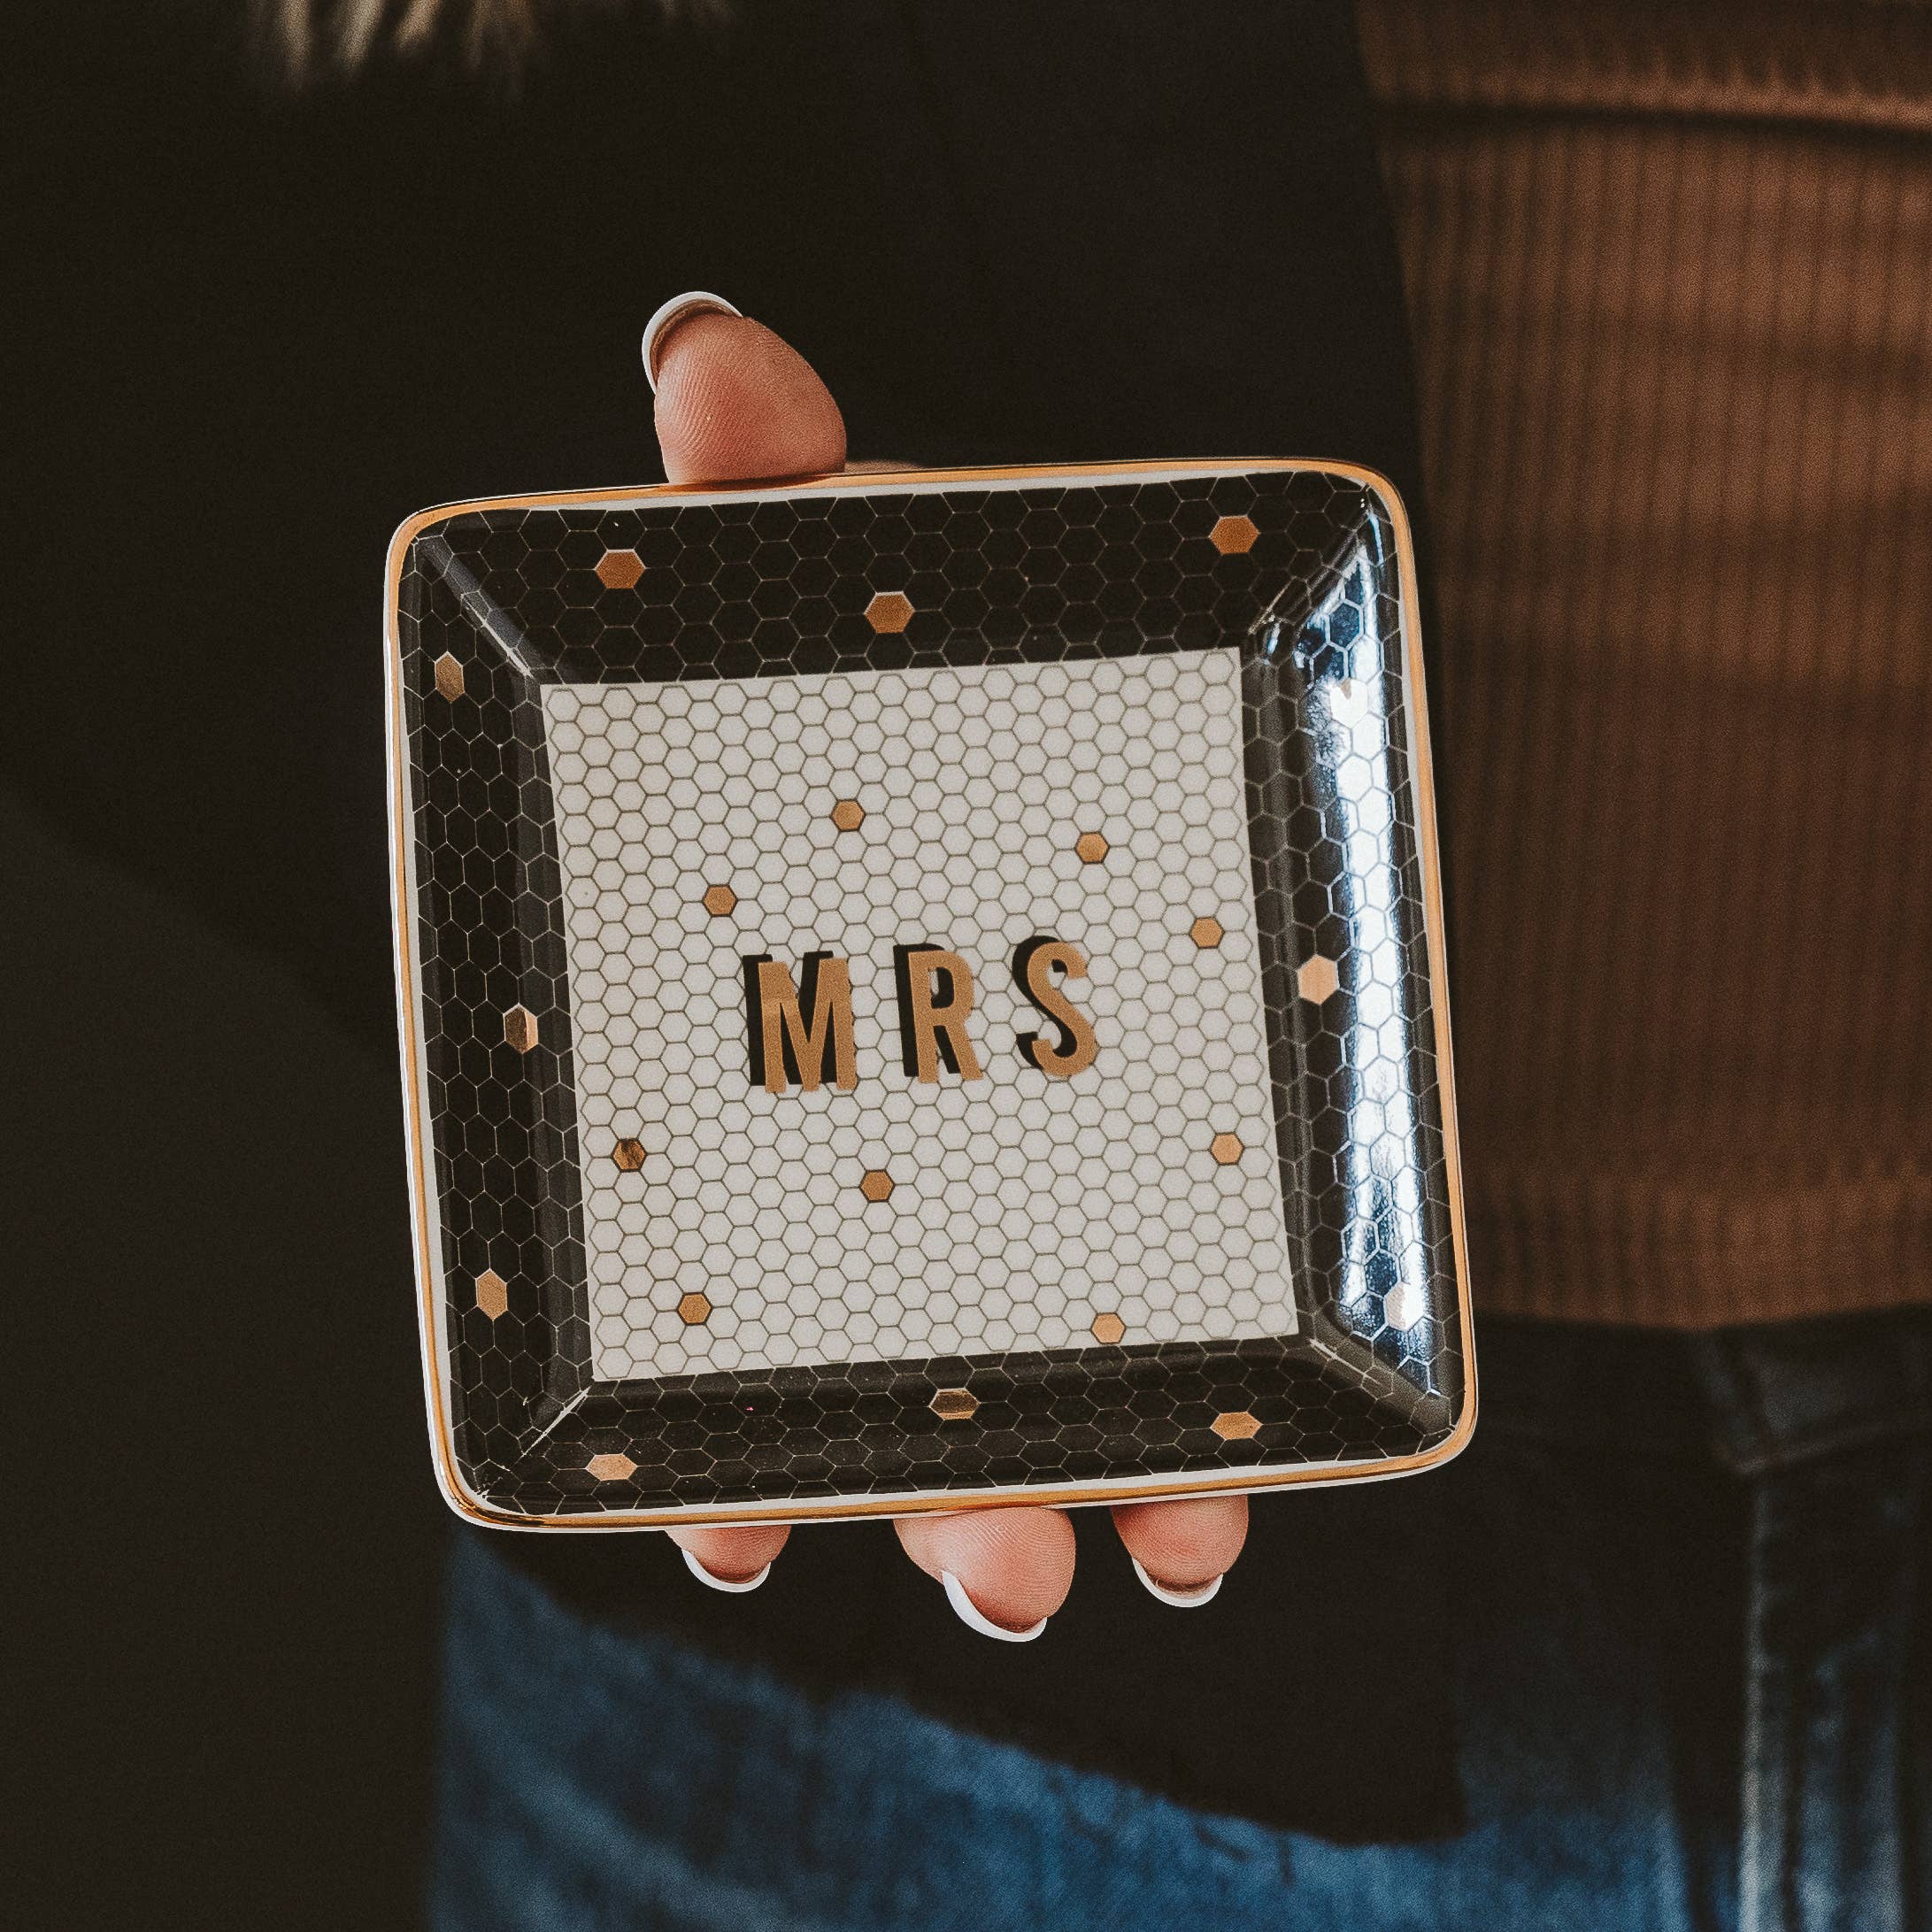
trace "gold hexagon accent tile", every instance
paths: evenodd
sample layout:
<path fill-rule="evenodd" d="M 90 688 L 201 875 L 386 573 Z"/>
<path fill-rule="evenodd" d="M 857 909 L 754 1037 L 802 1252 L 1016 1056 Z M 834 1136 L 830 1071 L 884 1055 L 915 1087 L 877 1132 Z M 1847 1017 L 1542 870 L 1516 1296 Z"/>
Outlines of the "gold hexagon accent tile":
<path fill-rule="evenodd" d="M 1252 548 L 1259 534 L 1257 527 L 1251 518 L 1243 514 L 1220 518 L 1210 532 L 1210 540 L 1222 555 L 1245 553 Z"/>
<path fill-rule="evenodd" d="M 899 592 L 881 592 L 874 596 L 866 610 L 866 617 L 875 633 L 894 635 L 904 633 L 915 609 L 907 597 Z"/>
<path fill-rule="evenodd" d="M 1084 864 L 1097 864 L 1105 859 L 1109 850 L 1109 843 L 1100 832 L 1089 832 L 1082 835 L 1076 840 L 1074 850 L 1078 858 Z"/>
<path fill-rule="evenodd" d="M 1217 1416 L 1212 1425 L 1213 1432 L 1226 1441 L 1248 1440 L 1258 1434 L 1262 1425 L 1251 1412 L 1244 1411 L 1223 1412 Z"/>
<path fill-rule="evenodd" d="M 627 1137 L 617 1140 L 612 1155 L 615 1164 L 621 1172 L 634 1173 L 642 1169 L 645 1158 L 645 1150 L 641 1140 L 634 1137 Z"/>
<path fill-rule="evenodd" d="M 700 1291 L 692 1291 L 681 1296 L 677 1305 L 677 1313 L 687 1325 L 701 1325 L 707 1321 L 713 1305 L 707 1295 Z"/>
<path fill-rule="evenodd" d="M 477 1308 L 493 1321 L 508 1311 L 507 1286 L 503 1278 L 491 1269 L 486 1269 L 476 1277 L 474 1286 L 474 1298 Z"/>
<path fill-rule="evenodd" d="M 703 897 L 702 903 L 706 912 L 715 917 L 728 916 L 735 909 L 738 900 L 735 890 L 727 884 L 716 884 L 708 888 Z"/>
<path fill-rule="evenodd" d="M 507 1043 L 518 1052 L 527 1053 L 538 1044 L 539 1035 L 536 1017 L 527 1008 L 519 1004 L 508 1010 L 504 1016 L 504 1037 Z"/>
<path fill-rule="evenodd" d="M 865 810 L 858 800 L 845 799 L 835 803 L 829 816 L 836 830 L 849 832 L 858 830 L 865 819 Z"/>
<path fill-rule="evenodd" d="M 1225 1132 L 1215 1135 L 1210 1143 L 1210 1152 L 1216 1162 L 1222 1165 L 1232 1165 L 1239 1160 L 1243 1151 L 1242 1140 L 1235 1134 Z"/>
<path fill-rule="evenodd" d="M 434 672 L 435 685 L 438 693 L 446 700 L 452 701 L 463 695 L 466 688 L 464 667 L 453 655 L 445 652 L 435 660 Z"/>
<path fill-rule="evenodd" d="M 867 1200 L 877 1203 L 888 1200 L 893 1192 L 895 1184 L 889 1174 L 881 1168 L 865 1172 L 860 1183 L 860 1190 Z"/>
<path fill-rule="evenodd" d="M 1317 1004 L 1324 1003 L 1339 989 L 1339 974 L 1336 962 L 1324 956 L 1313 954 L 1297 969 L 1297 985 L 1298 993 L 1303 999 Z"/>
<path fill-rule="evenodd" d="M 1224 929 L 1220 921 L 1212 916 L 1202 916 L 1194 921 L 1189 930 L 1190 936 L 1197 947 L 1205 950 L 1219 947 L 1224 935 Z"/>
<path fill-rule="evenodd" d="M 1113 1345 L 1121 1343 L 1126 1332 L 1125 1323 L 1116 1312 L 1103 1312 L 1096 1317 L 1090 1328 L 1095 1341 L 1105 1345 Z"/>
<path fill-rule="evenodd" d="M 974 1415 L 979 1405 L 978 1399 L 964 1388 L 946 1388 L 936 1390 L 928 1405 L 942 1420 L 967 1420 Z"/>
<path fill-rule="evenodd" d="M 596 574 L 605 588 L 612 589 L 627 589 L 633 588 L 643 575 L 644 565 L 635 550 L 607 550 L 596 567 Z"/>
<path fill-rule="evenodd" d="M 631 1459 L 620 1452 L 606 1452 L 593 1456 L 585 1466 L 587 1472 L 600 1482 L 618 1482 L 626 1480 L 635 1473 L 636 1466 Z"/>

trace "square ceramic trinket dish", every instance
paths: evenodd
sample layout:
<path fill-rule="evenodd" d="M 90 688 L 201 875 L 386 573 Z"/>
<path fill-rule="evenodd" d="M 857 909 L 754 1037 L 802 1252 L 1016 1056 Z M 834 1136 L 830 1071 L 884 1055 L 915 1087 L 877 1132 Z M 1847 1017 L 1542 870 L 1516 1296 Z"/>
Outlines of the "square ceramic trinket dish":
<path fill-rule="evenodd" d="M 393 862 L 401 1028 L 421 1328 L 433 1446 L 444 1493 L 465 1516 L 504 1528 L 590 1529 L 889 1513 L 1017 1499 L 1079 1503 L 1394 1474 L 1446 1459 L 1474 1420 L 1438 874 L 1412 559 L 1402 506 L 1380 477 L 1335 464 L 1258 460 L 844 475 L 779 488 L 587 492 L 455 504 L 411 518 L 393 543 L 387 581 Z"/>

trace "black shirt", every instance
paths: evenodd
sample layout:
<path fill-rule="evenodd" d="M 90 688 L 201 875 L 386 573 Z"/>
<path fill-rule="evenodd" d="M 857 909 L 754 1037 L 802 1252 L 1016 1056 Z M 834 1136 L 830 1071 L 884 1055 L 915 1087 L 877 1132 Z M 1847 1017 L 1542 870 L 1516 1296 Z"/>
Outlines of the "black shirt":
<path fill-rule="evenodd" d="M 647 482 L 658 473 L 637 332 L 665 295 L 716 288 L 800 347 L 843 404 L 854 455 L 935 463 L 1296 455 L 1366 462 L 1417 501 L 1413 412 L 1399 291 L 1347 9 L 1329 0 L 945 4 L 746 0 L 723 22 L 669 27 L 643 1 L 619 12 L 561 5 L 515 81 L 440 54 L 289 89 L 249 58 L 235 10 L 123 7 L 44 20 L 12 219 L 26 270 L 10 327 L 31 482 L 13 512 L 12 768 L 41 812 L 81 845 L 290 971 L 377 1055 L 394 1054 L 383 809 L 379 583 L 387 535 L 408 511 L 466 495 Z M 1258 1508 L 1251 1551 L 1210 1622 L 1168 1615 L 1137 1590 L 1101 1513 L 1081 1513 L 1081 1574 L 1047 1642 L 1017 1653 L 966 1634 L 882 1525 L 801 1532 L 764 1590 L 742 1601 L 697 1590 L 661 1536 L 497 1538 L 495 1547 L 592 1614 L 655 1624 L 820 1685 L 863 1683 L 1204 1805 L 1339 1831 L 1421 1829 L 1444 1815 L 1449 1739 L 1412 1546 L 1428 1505 L 1402 1484 Z M 354 1213 L 404 1223 L 400 1118 L 372 1123 Z M 1406 1606 L 1404 1669 L 1337 1670 L 1376 1591 Z M 345 1288 L 356 1308 L 382 1308 L 368 1345 L 396 1347 L 412 1293 L 400 1240 L 396 1278 Z M 276 1052 L 257 1022 L 206 1047 L 240 1069 Z M 210 1182 L 211 1207 L 273 1176 L 233 1158 Z M 354 1432 L 358 1389 L 330 1387 L 313 1399 Z M 212 1468 L 191 1509 L 219 1500 Z"/>

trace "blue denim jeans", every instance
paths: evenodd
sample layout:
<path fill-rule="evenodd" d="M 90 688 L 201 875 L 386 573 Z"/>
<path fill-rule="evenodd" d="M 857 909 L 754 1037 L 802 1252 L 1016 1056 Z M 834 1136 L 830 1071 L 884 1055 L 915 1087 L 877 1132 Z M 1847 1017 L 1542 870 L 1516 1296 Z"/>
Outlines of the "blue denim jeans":
<path fill-rule="evenodd" d="M 1351 1843 L 1189 1806 L 932 1719 L 897 1698 L 858 1690 L 807 1691 L 760 1667 L 573 1611 L 475 1536 L 461 1543 L 452 1574 L 433 1922 L 448 1932 L 497 1928 L 1444 1928 L 1892 1932 L 1932 1925 L 1932 1725 L 1928 1713 L 1928 1524 L 1932 1454 L 1932 1324 L 1917 1315 L 1624 1343 L 1617 1381 L 1579 1405 L 1597 1356 L 1590 1330 L 1494 1324 L 1484 1335 L 1487 1407 L 1475 1447 L 1435 1483 L 1471 1605 L 1450 1651 L 1458 1804 L 1449 1829 Z M 1212 1641 L 1212 1611 L 1173 1615 L 1177 1641 Z M 1644 1350 L 1672 1369 L 1668 1404 L 1645 1387 Z M 1596 1478 L 1637 1461 L 1650 1471 L 1636 1489 Z M 1267 1659 L 1228 1658 L 1229 1671 L 1266 1669 Z M 1716 1514 L 1695 1514 L 1690 1498 L 1716 1494 Z"/>

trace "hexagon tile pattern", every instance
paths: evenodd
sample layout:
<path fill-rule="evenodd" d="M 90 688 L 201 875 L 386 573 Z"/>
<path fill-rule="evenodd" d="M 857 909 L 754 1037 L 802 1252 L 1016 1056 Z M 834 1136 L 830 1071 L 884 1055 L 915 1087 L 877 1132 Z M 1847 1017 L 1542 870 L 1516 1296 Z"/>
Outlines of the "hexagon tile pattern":
<path fill-rule="evenodd" d="M 1150 1342 L 1288 1335 L 1297 1325 L 1274 1137 L 1243 791 L 1239 663 L 1232 648 L 1192 654 L 748 681 L 544 689 L 565 891 L 597 1375 L 607 1380 L 914 1356 L 1075 1348 L 1109 1307 Z M 849 961 L 858 1081 L 852 1091 L 772 1092 L 749 1078 L 743 958 L 765 954 L 790 965 L 821 949 Z M 976 1002 L 966 1025 L 983 1077 L 922 1087 L 901 1066 L 894 943 L 942 944 L 969 962 Z M 1089 964 L 1074 995 L 1100 1041 L 1096 1065 L 1070 1080 L 1048 1080 L 1017 1045 L 1042 1022 L 1012 979 L 1015 949 L 1041 933 L 1072 941 Z M 881 1219 L 854 1188 L 874 1147 L 890 1155 L 903 1211 Z M 871 795 L 881 834 L 855 847 L 836 835 L 826 799 Z M 707 918 L 686 882 L 726 871 L 747 883 L 732 918 Z M 1204 951 L 1187 934 L 1189 910 L 1204 897 L 1225 909 L 1221 944 Z M 1105 866 L 1065 826 L 1103 809 L 1115 835 Z M 623 1135 L 650 1151 L 635 1174 L 596 1157 Z M 714 1305 L 702 1329 L 678 1320 L 678 1296 L 697 1289 Z"/>
<path fill-rule="evenodd" d="M 1093 483 L 855 487 L 848 494 L 516 506 L 456 513 L 420 529 L 405 556 L 396 619 L 415 869 L 419 1043 L 456 1457 L 466 1482 L 505 1511 L 570 1516 L 600 1512 L 1225 1473 L 1412 1455 L 1444 1439 L 1460 1410 L 1462 1371 L 1408 759 L 1407 697 L 1392 539 L 1380 508 L 1351 478 L 1308 470 Z M 1004 1348 L 961 1331 L 955 1354 L 902 1334 L 906 1353 L 787 1367 L 750 1351 L 737 1367 L 609 1379 L 596 1373 L 600 1323 L 630 1317 L 596 1310 L 583 1187 L 622 1189 L 618 1249 L 664 1216 L 680 1266 L 727 1252 L 727 1294 L 668 1282 L 648 1332 L 694 1292 L 716 1305 L 699 1333 L 719 1335 L 765 1266 L 705 1218 L 704 1196 L 742 1150 L 695 1146 L 696 1196 L 678 1192 L 665 1142 L 636 1136 L 635 1097 L 606 1087 L 607 1125 L 589 1119 L 569 949 L 581 901 L 567 896 L 546 705 L 567 693 L 609 711 L 615 689 L 677 685 L 723 722 L 720 679 L 805 689 L 825 673 L 936 672 L 1101 662 L 1120 670 L 1218 650 L 1239 652 L 1251 880 L 1235 904 L 1219 889 L 1174 905 L 1161 940 L 1201 974 L 1245 948 L 1266 991 L 1273 1120 L 1239 1125 L 1245 1152 L 1222 1169 L 1207 1144 L 1233 1123 L 1204 1118 L 1187 1157 L 1221 1186 L 1275 1158 L 1276 1222 L 1296 1289 L 1299 1332 L 1160 1342 L 1122 1317 L 1128 1298 L 1066 1299 L 1066 1346 Z M 951 1246 L 960 1116 L 957 1082 L 925 1096 L 906 1153 L 888 1136 L 824 1142 L 829 1210 L 865 1241 L 902 1242 L 901 1220 Z M 761 905 L 762 874 L 679 861 L 674 942 L 724 944 L 782 919 L 786 958 L 804 922 Z M 928 835 L 895 819 L 881 781 L 817 781 L 804 766 L 806 827 L 782 838 L 835 839 L 855 868 L 897 864 L 892 841 Z M 1031 884 L 1059 914 L 1063 866 L 1103 923 L 1119 853 L 1081 868 L 1074 842 L 1103 824 L 1138 875 L 1143 832 L 1105 797 L 1070 819 Z M 612 958 L 630 944 L 618 792 L 616 743 L 610 797 L 582 801 L 584 875 Z M 720 773 L 701 769 L 690 704 L 664 755 L 676 812 L 704 858 Z M 1100 776 L 1104 794 L 1173 750 L 1140 736 Z M 688 1081 L 704 1048 L 687 1012 L 685 1037 L 664 1043 Z M 977 1038 L 1000 1051 L 1014 1021 L 981 1001 Z M 863 828 L 840 835 L 831 812 L 843 797 L 864 805 Z M 1099 966 L 1073 997 L 1091 1012 L 1110 990 Z M 527 1051 L 505 1037 L 513 1006 L 533 1016 Z M 1328 995 L 1296 974 L 1318 958 L 1336 974 Z M 909 940 L 958 941 L 951 911 Z M 861 1078 L 882 1099 L 890 1078 L 869 1051 Z M 702 895 L 729 877 L 732 909 L 707 913 Z M 1055 752 L 1037 776 L 1058 784 L 1081 775 Z M 1050 1158 L 1027 1179 L 1051 1194 L 1065 1179 Z M 1191 936 L 1202 918 L 1228 930 L 1218 950 Z M 996 958 L 974 957 L 989 989 L 1009 979 Z M 891 1198 L 873 1201 L 864 1178 L 890 1171 Z M 641 1022 L 605 1007 L 605 1039 Z M 993 746 L 956 748 L 969 774 Z M 805 758 L 828 755 L 828 712 Z"/>

